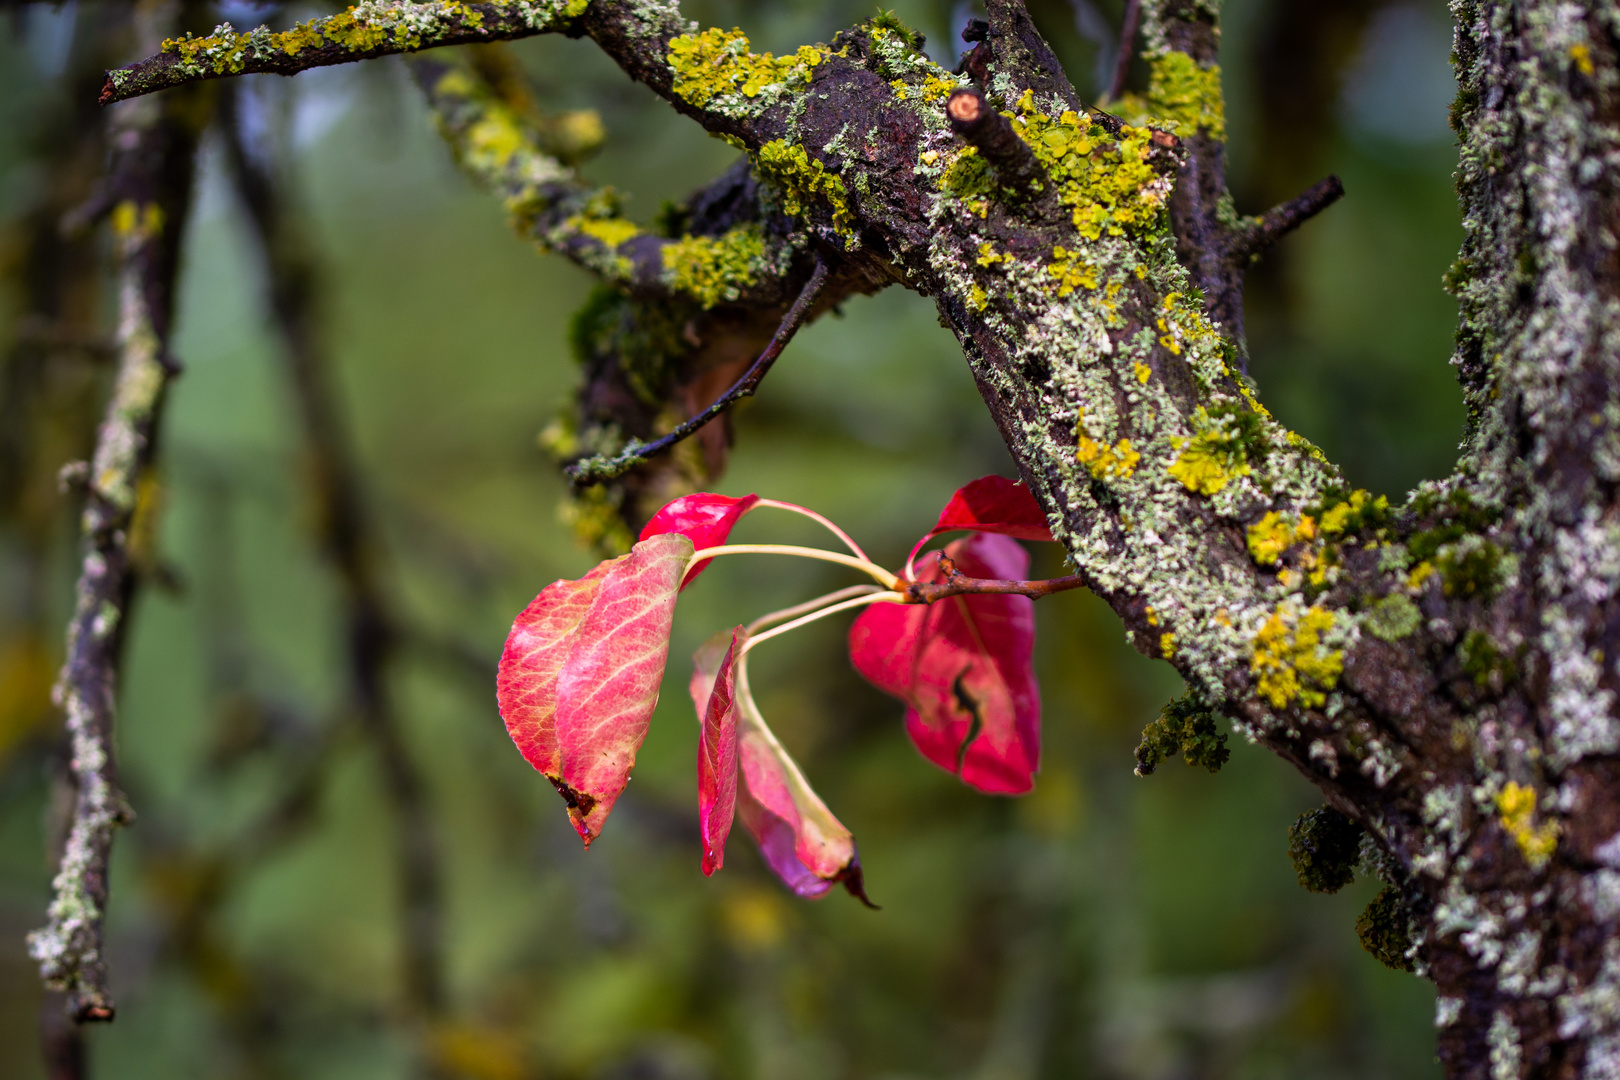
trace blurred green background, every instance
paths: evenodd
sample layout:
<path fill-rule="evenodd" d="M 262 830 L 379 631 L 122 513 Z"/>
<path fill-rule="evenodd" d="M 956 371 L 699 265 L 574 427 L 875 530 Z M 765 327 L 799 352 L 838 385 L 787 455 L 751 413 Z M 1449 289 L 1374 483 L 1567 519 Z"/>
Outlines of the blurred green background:
<path fill-rule="evenodd" d="M 754 680 L 765 712 L 859 844 L 876 913 L 839 894 L 807 904 L 781 890 L 741 835 L 714 879 L 699 874 L 692 721 L 683 659 L 712 631 L 846 582 L 834 569 L 761 558 L 724 560 L 682 599 L 666 692 L 628 791 L 596 848 L 583 854 L 555 795 L 509 745 L 493 703 L 493 667 L 512 617 L 544 584 L 593 564 L 556 517 L 563 486 L 535 442 L 576 381 L 566 328 L 590 281 L 508 234 L 500 207 L 458 175 L 398 62 L 256 83 L 260 112 L 285 116 L 302 200 L 327 280 L 327 332 L 398 609 L 421 634 L 390 671 L 410 755 L 422 771 L 445 870 L 447 1001 L 429 1017 L 403 1002 L 395 828 L 372 746 L 337 723 L 344 698 L 339 586 L 317 551 L 304 450 L 263 298 L 260 257 L 210 141 L 188 243 L 175 353 L 187 365 L 173 392 L 161 460 L 165 495 L 158 552 L 174 581 L 144 590 L 134 611 L 118 730 L 123 776 L 140 820 L 117 839 L 109 936 L 119 1019 L 89 1037 L 96 1077 L 519 1078 L 1099 1078 L 1434 1077 L 1431 988 L 1361 952 L 1352 926 L 1374 883 L 1319 897 L 1298 887 L 1286 853 L 1288 823 L 1319 800 L 1288 766 L 1233 737 L 1231 763 L 1216 777 L 1171 761 L 1146 780 L 1131 775 L 1138 732 L 1181 687 L 1173 672 L 1134 653 L 1100 601 L 1070 593 L 1038 605 L 1046 748 L 1037 792 L 1019 801 L 980 797 L 920 760 L 903 737 L 898 707 L 851 672 L 835 619 L 758 652 Z M 1252 213 L 1335 171 L 1349 196 L 1268 256 L 1248 290 L 1252 369 L 1272 410 L 1339 460 L 1354 484 L 1396 496 L 1450 465 L 1462 417 L 1447 361 L 1455 311 L 1439 282 L 1461 239 L 1451 187 L 1449 29 L 1441 2 L 1228 0 L 1224 46 L 1233 192 Z M 805 330 L 737 421 L 738 442 L 721 490 L 799 502 L 827 513 L 893 566 L 959 483 L 1010 467 L 955 346 L 924 299 L 892 289 Z M 71 603 L 74 508 L 63 496 L 31 532 L 0 522 L 0 1075 L 37 1078 L 40 993 L 21 937 L 42 922 L 49 881 L 43 833 L 60 722 L 43 698 L 60 644 L 30 638 L 29 619 L 57 634 Z M 546 108 L 598 108 L 611 137 L 587 174 L 617 185 L 641 221 L 718 173 L 735 154 L 626 80 L 587 43 L 557 39 L 516 45 Z M 25 10 L 0 25 L 0 213 L 15 224 L 52 196 L 36 158 L 38 132 L 66 107 L 59 75 L 77 11 L 75 4 Z M 864 2 L 709 0 L 684 7 L 705 25 L 742 26 L 759 48 L 788 49 L 872 14 Z M 1084 96 L 1095 97 L 1121 4 L 1031 4 Z M 947 64 L 968 5 L 900 0 L 895 9 Z M 757 513 L 736 534 L 739 540 L 820 539 L 804 522 Z M 263 817 L 301 776 L 309 793 L 287 835 L 265 842 Z M 19 260 L 0 246 L 6 335 L 24 320 Z M 245 26 L 270 10 L 236 5 L 225 13 Z M 1036 572 L 1061 572 L 1053 551 L 1040 551 Z"/>

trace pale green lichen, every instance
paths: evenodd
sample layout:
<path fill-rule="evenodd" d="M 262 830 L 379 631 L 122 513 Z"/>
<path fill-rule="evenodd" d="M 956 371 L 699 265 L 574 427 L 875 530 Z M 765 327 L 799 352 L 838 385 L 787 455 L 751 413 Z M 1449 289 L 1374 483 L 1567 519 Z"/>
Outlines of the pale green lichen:
<path fill-rule="evenodd" d="M 719 237 L 697 236 L 670 242 L 663 249 L 663 264 L 670 285 L 692 296 L 705 308 L 710 308 L 723 301 L 735 300 L 757 279 L 765 249 L 763 233 L 759 225 L 751 224 L 733 229 Z"/>
<path fill-rule="evenodd" d="M 1399 641 L 1413 634 L 1421 627 L 1422 617 L 1416 605 L 1402 593 L 1392 593 L 1370 606 L 1363 619 L 1363 626 L 1372 636 L 1387 642 Z"/>

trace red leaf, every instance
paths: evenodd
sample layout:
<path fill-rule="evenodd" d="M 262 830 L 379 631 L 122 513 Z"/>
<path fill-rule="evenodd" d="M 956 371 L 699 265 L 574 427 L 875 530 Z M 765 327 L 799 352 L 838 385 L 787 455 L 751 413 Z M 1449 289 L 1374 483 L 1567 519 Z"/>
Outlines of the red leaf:
<path fill-rule="evenodd" d="M 809 898 L 820 897 L 837 882 L 871 907 L 864 892 L 863 877 L 853 836 L 837 819 L 810 786 L 799 767 L 768 728 L 753 701 L 744 672 L 738 691 L 739 709 L 738 756 L 746 788 L 739 793 L 738 806 L 744 824 L 755 839 L 772 870 L 798 895 Z"/>
<path fill-rule="evenodd" d="M 682 571 L 693 550 L 690 540 L 679 534 L 656 537 L 636 544 L 629 554 L 601 564 L 579 581 L 561 581 L 547 587 L 514 623 L 499 669 L 497 691 L 502 717 L 524 757 L 551 780 L 568 804 L 570 817 L 587 846 L 594 840 L 627 781 L 655 706 L 667 655 L 670 628 Z"/>
<path fill-rule="evenodd" d="M 694 656 L 694 672 L 690 686 L 701 723 L 698 763 L 700 830 L 703 844 L 702 870 L 707 877 L 723 866 L 725 847 L 736 809 L 738 782 L 737 710 L 735 696 L 735 663 L 748 634 L 740 625 L 730 634 L 714 635 Z"/>
<path fill-rule="evenodd" d="M 820 897 L 838 883 L 870 906 L 864 892 L 863 877 L 853 836 L 834 816 L 809 785 L 798 766 L 770 731 L 752 698 L 744 665 L 734 663 L 731 707 L 735 724 L 736 758 L 744 783 L 735 787 L 735 812 L 757 843 L 768 865 L 796 894 L 808 898 Z M 694 672 L 689 687 L 706 730 L 716 697 L 722 684 L 723 658 L 741 652 L 741 627 L 728 642 L 725 634 L 714 635 L 694 656 Z M 700 761 L 700 818 L 704 809 Z"/>
<path fill-rule="evenodd" d="M 989 793 L 1018 794 L 1031 790 L 1038 766 L 1040 701 L 1033 670 L 1034 621 L 1032 600 L 1022 596 L 980 595 L 952 597 L 929 605 L 874 604 L 852 626 L 849 639 L 851 659 L 858 671 L 876 686 L 908 703 L 905 721 L 908 734 L 924 757 L 977 789 Z M 1002 536 L 978 533 L 948 545 L 945 551 L 965 575 L 998 579 L 1023 578 L 1028 572 L 1028 553 L 1014 541 Z M 917 564 L 918 581 L 942 581 L 938 553 L 930 553 Z"/>
<path fill-rule="evenodd" d="M 929 536 L 952 530 L 965 529 L 1005 535 L 1024 540 L 1053 541 L 1046 517 L 1028 488 L 998 475 L 990 475 L 971 482 L 958 490 L 944 509 Z"/>
<path fill-rule="evenodd" d="M 575 640 L 574 633 L 593 603 L 603 579 L 618 563 L 604 560 L 579 580 L 560 580 L 548 586 L 518 615 L 507 639 L 497 674 L 497 701 L 508 732 L 522 755 L 535 769 L 554 779 L 560 776 L 561 760 L 555 727 L 557 677 Z"/>
<path fill-rule="evenodd" d="M 723 545 L 737 521 L 759 502 L 759 496 L 752 494 L 738 498 L 711 493 L 695 493 L 676 498 L 660 509 L 644 527 L 639 537 L 643 541 L 657 535 L 679 533 L 689 537 L 697 550 Z M 689 585 L 713 560 L 706 559 L 697 564 L 684 583 Z"/>

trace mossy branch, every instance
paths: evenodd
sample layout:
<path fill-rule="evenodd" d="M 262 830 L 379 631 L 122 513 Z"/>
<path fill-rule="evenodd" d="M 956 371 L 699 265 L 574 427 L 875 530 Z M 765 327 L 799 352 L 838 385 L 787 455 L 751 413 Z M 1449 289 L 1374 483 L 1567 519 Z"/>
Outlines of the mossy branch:
<path fill-rule="evenodd" d="M 465 3 L 460 0 L 435 0 L 429 3 L 361 4 L 329 17 L 312 19 L 280 33 L 264 27 L 238 34 L 227 22 L 207 36 L 165 40 L 159 53 L 108 73 L 100 100 L 104 105 L 202 80 L 257 73 L 291 76 L 310 69 L 452 45 L 514 40 L 549 32 L 572 30 L 586 5 L 585 0 L 494 0 L 484 3 Z"/>
<path fill-rule="evenodd" d="M 167 387 L 177 368 L 168 351 L 180 240 L 190 200 L 195 147 L 208 110 L 192 100 L 143 103 L 108 116 L 115 153 L 108 177 L 118 299 L 117 374 L 85 480 L 82 526 L 84 550 L 56 699 L 64 712 L 72 746 L 71 771 L 76 792 L 72 818 L 53 887 L 48 926 L 30 935 L 29 948 L 48 987 L 67 991 L 69 1012 L 79 1021 L 111 1021 L 115 1012 L 102 950 L 109 859 L 114 831 L 133 817 L 118 784 L 113 732 L 122 641 L 137 577 L 131 549 L 138 514 L 152 511 L 149 479 Z"/>

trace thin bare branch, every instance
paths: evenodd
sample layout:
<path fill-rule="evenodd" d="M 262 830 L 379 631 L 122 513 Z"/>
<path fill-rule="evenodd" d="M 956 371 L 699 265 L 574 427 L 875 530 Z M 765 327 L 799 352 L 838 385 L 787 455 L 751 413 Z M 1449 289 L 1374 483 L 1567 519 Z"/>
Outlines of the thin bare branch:
<path fill-rule="evenodd" d="M 663 453 L 698 431 L 741 399 L 753 395 L 781 352 L 791 340 L 822 293 L 829 271 L 827 261 L 818 257 L 814 271 L 768 345 L 742 376 L 724 393 L 705 409 L 682 423 L 669 433 L 649 443 L 633 442 L 617 455 L 585 459 L 568 467 L 565 472 L 575 486 L 585 486 L 613 479 Z"/>
<path fill-rule="evenodd" d="M 1045 172 L 1028 143 L 1016 133 L 1007 117 L 989 103 L 979 88 L 961 87 L 952 92 L 945 106 L 953 132 L 978 149 L 981 155 L 990 162 L 1004 183 L 1015 192 L 1026 195 L 1044 187 Z"/>
<path fill-rule="evenodd" d="M 974 578 L 962 574 L 949 556 L 941 554 L 939 564 L 946 578 L 940 582 L 913 582 L 899 590 L 906 596 L 908 603 L 929 604 L 954 596 L 967 595 L 1020 595 L 1036 599 L 1056 593 L 1091 586 L 1090 578 L 1082 573 L 1052 579 L 1032 580 L 1011 580 Z"/>
<path fill-rule="evenodd" d="M 1232 260 L 1242 262 L 1262 253 L 1281 238 L 1343 197 L 1345 189 L 1337 176 L 1330 175 L 1295 198 L 1274 208 L 1262 215 L 1252 227 L 1235 235 L 1227 252 Z"/>
<path fill-rule="evenodd" d="M 1107 101 L 1117 100 L 1124 92 L 1128 80 L 1131 63 L 1134 57 L 1134 45 L 1140 26 L 1141 0 L 1127 0 L 1121 28 L 1112 78 L 1107 87 Z"/>

